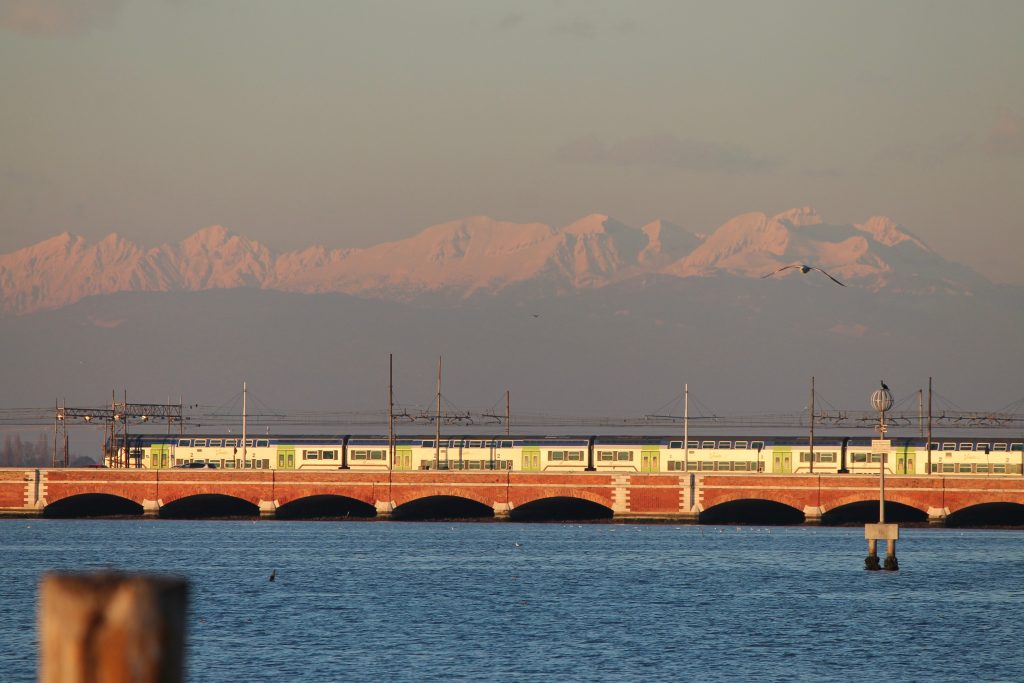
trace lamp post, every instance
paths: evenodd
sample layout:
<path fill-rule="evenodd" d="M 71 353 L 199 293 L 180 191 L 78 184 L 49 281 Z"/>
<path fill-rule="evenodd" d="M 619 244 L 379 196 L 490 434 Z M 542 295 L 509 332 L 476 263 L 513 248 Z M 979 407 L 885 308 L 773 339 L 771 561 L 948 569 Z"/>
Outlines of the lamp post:
<path fill-rule="evenodd" d="M 883 381 L 880 388 L 871 395 L 871 407 L 879 413 L 878 431 L 880 438 L 872 443 L 873 454 L 879 458 L 879 520 L 877 524 L 866 524 L 865 535 L 868 541 L 868 555 L 865 560 L 865 570 L 880 570 L 877 554 L 877 540 L 884 540 L 888 543 L 884 569 L 889 570 L 898 570 L 898 565 L 895 553 L 895 544 L 898 537 L 898 525 L 885 523 L 885 468 L 887 456 L 890 449 L 890 442 L 885 439 L 887 428 L 885 421 L 885 413 L 891 410 L 894 403 L 892 393 Z"/>

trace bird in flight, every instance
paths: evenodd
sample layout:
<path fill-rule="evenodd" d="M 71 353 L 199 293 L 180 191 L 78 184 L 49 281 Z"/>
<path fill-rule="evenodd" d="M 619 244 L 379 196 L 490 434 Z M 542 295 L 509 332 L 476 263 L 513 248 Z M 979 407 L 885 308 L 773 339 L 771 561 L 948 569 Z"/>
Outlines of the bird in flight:
<path fill-rule="evenodd" d="M 799 268 L 802 274 L 806 274 L 812 270 L 820 272 L 837 284 L 845 287 L 846 285 L 822 269 L 821 268 L 804 264 L 791 264 L 780 268 L 761 277 L 761 279 L 765 279 L 783 271 L 794 268 Z"/>

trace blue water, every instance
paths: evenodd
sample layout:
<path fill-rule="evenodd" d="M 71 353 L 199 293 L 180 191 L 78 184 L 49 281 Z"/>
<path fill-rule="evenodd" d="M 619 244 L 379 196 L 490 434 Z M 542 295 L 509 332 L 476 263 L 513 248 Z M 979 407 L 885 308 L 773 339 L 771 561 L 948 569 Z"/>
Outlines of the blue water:
<path fill-rule="evenodd" d="M 35 601 L 40 573 L 54 569 L 110 568 L 178 573 L 192 582 L 187 663 L 189 681 L 368 681 L 462 680 L 525 681 L 720 681 L 747 680 L 1018 681 L 1024 679 L 1024 532 L 908 529 L 899 545 L 900 573 L 863 572 L 863 529 L 460 523 L 31 520 L 0 520 L 0 681 L 34 682 L 36 669 Z"/>

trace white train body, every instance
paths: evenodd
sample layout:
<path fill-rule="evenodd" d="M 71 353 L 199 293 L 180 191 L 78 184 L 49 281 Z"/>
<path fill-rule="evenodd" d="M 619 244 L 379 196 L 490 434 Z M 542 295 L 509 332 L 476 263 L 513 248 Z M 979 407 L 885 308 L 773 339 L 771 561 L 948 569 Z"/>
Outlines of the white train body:
<path fill-rule="evenodd" d="M 127 460 L 121 443 L 106 460 L 107 466 L 127 462 L 130 467 L 169 468 L 205 463 L 224 469 L 399 471 L 442 470 L 544 472 L 682 473 L 695 472 L 788 474 L 877 473 L 882 461 L 888 474 L 978 475 L 983 476 L 1022 475 L 1024 460 L 1024 439 L 988 438 L 963 438 L 932 441 L 930 459 L 926 440 L 913 438 L 894 438 L 886 451 L 873 448 L 872 439 L 861 437 L 825 437 L 814 441 L 813 462 L 807 437 L 769 437 L 749 438 L 703 437 L 692 439 L 684 450 L 682 440 L 672 437 L 604 436 L 576 437 L 489 437 L 479 436 L 445 437 L 436 445 L 433 437 L 397 437 L 389 464 L 387 437 L 348 435 L 270 435 L 247 439 L 244 448 L 238 436 L 209 434 L 178 436 L 138 435 L 130 437 Z"/>

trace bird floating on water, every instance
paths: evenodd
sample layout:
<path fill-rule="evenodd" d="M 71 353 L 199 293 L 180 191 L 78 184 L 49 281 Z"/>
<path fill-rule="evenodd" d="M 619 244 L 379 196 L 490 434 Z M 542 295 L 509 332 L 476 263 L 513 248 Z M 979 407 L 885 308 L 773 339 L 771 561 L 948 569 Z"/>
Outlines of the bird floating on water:
<path fill-rule="evenodd" d="M 847 286 L 821 268 L 804 264 L 792 264 L 781 267 L 774 271 L 763 276 L 761 279 L 765 279 L 783 271 L 794 268 L 799 268 L 802 274 L 806 274 L 812 270 L 822 273 L 838 285 L 846 287 Z"/>

